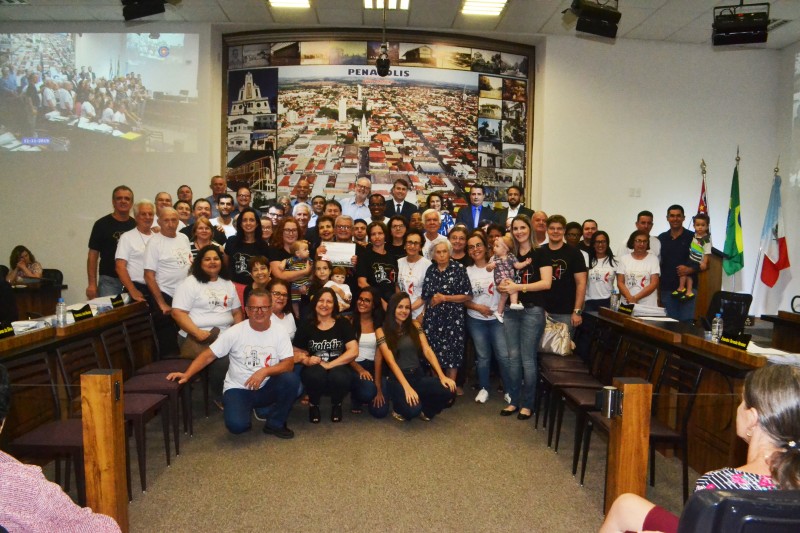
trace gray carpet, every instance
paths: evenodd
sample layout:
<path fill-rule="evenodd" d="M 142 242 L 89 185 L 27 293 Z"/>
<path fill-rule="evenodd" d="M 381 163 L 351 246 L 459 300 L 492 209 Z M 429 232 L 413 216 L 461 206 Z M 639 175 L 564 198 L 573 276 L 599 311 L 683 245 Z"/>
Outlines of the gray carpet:
<path fill-rule="evenodd" d="M 323 423 L 314 426 L 307 421 L 307 407 L 296 404 L 288 424 L 296 433 L 295 439 L 286 441 L 262 434 L 258 420 L 249 434 L 230 436 L 224 428 L 221 411 L 214 410 L 208 420 L 196 415 L 194 438 L 182 438 L 182 454 L 166 469 L 159 422 L 148 425 L 148 492 L 141 494 L 135 460 L 133 466 L 134 501 L 130 505 L 131 531 L 351 531 L 596 531 L 601 524 L 606 440 L 594 437 L 585 487 L 580 487 L 570 472 L 574 417 L 565 416 L 560 454 L 546 447 L 546 430 L 534 431 L 532 422 L 498 416 L 504 404 L 496 392 L 485 405 L 474 403 L 471 390 L 452 407 L 429 423 L 417 420 L 400 424 L 391 418 L 376 420 L 366 414 L 352 415 L 346 409 L 343 423 L 331 424 L 328 405 L 323 403 Z M 681 510 L 679 461 L 658 456 L 657 486 L 647 495 L 672 510 Z M 203 412 L 196 392 L 195 413 Z"/>

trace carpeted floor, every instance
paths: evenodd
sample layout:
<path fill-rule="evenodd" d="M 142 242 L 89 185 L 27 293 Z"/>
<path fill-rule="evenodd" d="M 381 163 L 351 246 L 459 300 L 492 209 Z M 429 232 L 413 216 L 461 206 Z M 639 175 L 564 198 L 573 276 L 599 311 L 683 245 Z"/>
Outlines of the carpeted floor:
<path fill-rule="evenodd" d="M 328 405 L 323 403 L 323 422 L 317 426 L 308 423 L 306 407 L 296 404 L 288 423 L 297 435 L 291 441 L 263 435 L 257 420 L 251 433 L 235 436 L 226 433 L 220 411 L 215 410 L 208 419 L 196 416 L 194 437 L 182 438 L 182 454 L 166 469 L 159 423 L 150 423 L 148 434 L 148 492 L 140 493 L 136 463 L 132 464 L 134 499 L 129 508 L 131 532 L 190 531 L 456 531 L 596 531 L 601 524 L 606 440 L 594 437 L 585 487 L 580 487 L 570 471 L 574 417 L 565 416 L 560 454 L 546 447 L 546 430 L 534 431 L 532 422 L 498 416 L 504 404 L 496 392 L 485 405 L 476 404 L 470 390 L 455 405 L 429 423 L 417 420 L 400 424 L 391 418 L 376 420 L 366 414 L 352 415 L 346 409 L 343 423 L 331 424 Z M 679 461 L 658 456 L 657 485 L 647 496 L 675 512 L 681 509 Z M 195 414 L 203 410 L 195 393 Z"/>

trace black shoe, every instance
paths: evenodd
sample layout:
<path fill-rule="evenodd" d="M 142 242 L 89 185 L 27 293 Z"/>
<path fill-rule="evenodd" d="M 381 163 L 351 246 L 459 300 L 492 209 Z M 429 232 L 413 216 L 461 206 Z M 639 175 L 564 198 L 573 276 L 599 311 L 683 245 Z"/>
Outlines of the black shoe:
<path fill-rule="evenodd" d="M 505 409 L 501 410 L 500 415 L 506 417 L 510 416 L 517 412 L 518 408 L 513 408 L 515 409 Z"/>
<path fill-rule="evenodd" d="M 532 413 L 528 412 L 530 413 L 525 414 L 521 412 L 520 411 L 517 415 L 517 419 L 520 420 L 527 420 L 531 418 L 532 417 Z"/>
<path fill-rule="evenodd" d="M 321 419 L 321 415 L 319 407 L 315 405 L 309 405 L 309 421 L 315 424 L 319 423 Z"/>
<path fill-rule="evenodd" d="M 285 425 L 280 428 L 272 428 L 265 424 L 262 431 L 266 434 L 275 436 L 282 439 L 292 439 L 294 436 L 294 432 Z"/>
<path fill-rule="evenodd" d="M 332 406 L 331 417 L 331 421 L 335 423 L 341 422 L 343 417 L 342 412 L 342 404 L 337 404 Z"/>

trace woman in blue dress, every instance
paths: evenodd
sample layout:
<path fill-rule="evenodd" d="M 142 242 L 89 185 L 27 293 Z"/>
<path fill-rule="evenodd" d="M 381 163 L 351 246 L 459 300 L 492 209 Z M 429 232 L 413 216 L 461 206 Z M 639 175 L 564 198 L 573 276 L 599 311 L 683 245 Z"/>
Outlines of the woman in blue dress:
<path fill-rule="evenodd" d="M 448 210 L 445 207 L 445 203 L 443 197 L 438 193 L 432 193 L 428 196 L 426 204 L 429 209 L 435 209 L 440 215 L 441 221 L 441 225 L 438 232 L 443 236 L 447 237 L 450 231 L 455 224 L 455 220 Z"/>
<path fill-rule="evenodd" d="M 423 285 L 422 297 L 426 303 L 423 322 L 423 329 L 447 377 L 454 380 L 463 361 L 465 334 L 465 310 L 464 303 L 471 298 L 471 286 L 465 267 L 450 258 L 451 246 L 448 240 L 435 244 L 431 253 L 432 265 L 428 268 Z"/>

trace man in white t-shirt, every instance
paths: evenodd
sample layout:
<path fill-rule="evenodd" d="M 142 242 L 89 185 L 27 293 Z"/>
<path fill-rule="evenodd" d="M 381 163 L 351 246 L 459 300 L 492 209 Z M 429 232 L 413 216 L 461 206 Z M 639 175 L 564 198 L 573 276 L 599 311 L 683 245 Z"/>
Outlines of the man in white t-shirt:
<path fill-rule="evenodd" d="M 227 239 L 236 235 L 236 227 L 233 221 L 232 215 L 234 208 L 234 203 L 233 198 L 229 193 L 224 193 L 220 195 L 217 203 L 217 207 L 219 215 L 215 218 L 210 220 L 211 224 L 220 231 L 224 232 Z"/>
<path fill-rule="evenodd" d="M 176 209 L 164 207 L 161 211 L 159 217 L 160 232 L 152 236 L 145 247 L 144 260 L 144 278 L 152 300 L 151 308 L 162 353 L 174 353 L 178 351 L 177 339 L 178 329 L 170 315 L 172 299 L 179 284 L 187 277 L 192 258 L 190 243 L 185 234 L 176 232 L 179 220 Z"/>
<path fill-rule="evenodd" d="M 286 421 L 296 398 L 301 379 L 293 371 L 293 348 L 287 332 L 283 327 L 271 327 L 271 311 L 272 299 L 269 292 L 257 289 L 250 293 L 246 306 L 248 319 L 225 330 L 212 345 L 197 356 L 185 373 L 171 373 L 166 378 L 186 383 L 197 373 L 218 358 L 229 356 L 229 366 L 223 388 L 224 418 L 226 427 L 231 433 L 239 434 L 250 430 L 252 409 L 269 407 L 263 432 L 284 439 L 292 439 L 295 433 L 286 426 Z"/>

